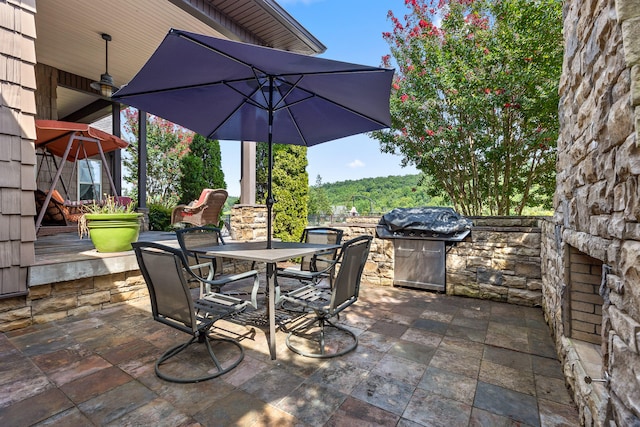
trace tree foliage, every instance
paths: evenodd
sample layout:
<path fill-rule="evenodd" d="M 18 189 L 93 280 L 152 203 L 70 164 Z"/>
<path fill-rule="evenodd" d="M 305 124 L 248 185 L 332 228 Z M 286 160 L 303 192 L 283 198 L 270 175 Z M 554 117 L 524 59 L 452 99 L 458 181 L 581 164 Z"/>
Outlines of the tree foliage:
<path fill-rule="evenodd" d="M 521 214 L 525 206 L 550 206 L 555 185 L 555 144 L 558 134 L 558 88 L 563 54 L 561 0 L 405 0 L 410 11 L 402 21 L 389 11 L 394 30 L 382 34 L 390 44 L 391 54 L 382 59 L 388 67 L 394 59 L 399 69 L 394 80 L 391 101 L 392 129 L 373 133 L 383 151 L 403 155 L 403 164 L 413 164 L 436 182 L 432 190 L 443 189 L 457 210 L 466 215 L 490 214 L 495 215 Z"/>
<path fill-rule="evenodd" d="M 164 119 L 149 115 L 147 121 L 147 160 L 146 164 L 147 172 L 147 198 L 150 203 L 157 203 L 166 206 L 175 206 L 179 199 L 180 159 L 186 152 L 193 136 L 192 133 Z M 133 197 L 137 199 L 138 165 L 138 141 L 128 141 L 127 156 L 123 156 L 123 163 L 130 173 L 124 177 L 125 181 L 133 185 Z M 136 139 L 138 134 L 138 111 L 132 108 L 127 108 L 124 112 L 125 119 L 124 123 L 126 135 L 131 135 Z"/>
<path fill-rule="evenodd" d="M 317 175 L 316 180 L 315 186 L 310 186 L 309 191 L 308 214 L 311 215 L 326 215 L 332 213 L 331 205 L 326 192 L 322 185 L 322 179 L 320 175 Z"/>
<path fill-rule="evenodd" d="M 274 220 L 273 225 L 273 235 L 285 241 L 298 241 L 307 223 L 308 189 L 308 175 L 306 171 L 307 161 L 306 154 L 307 150 L 305 146 L 274 144 L 273 148 L 274 166 L 272 172 L 272 189 L 275 202 L 273 209 Z M 258 142 L 256 150 L 256 200 L 266 204 L 268 175 L 268 144 Z"/>
<path fill-rule="evenodd" d="M 204 188 L 221 188 L 226 189 L 226 183 L 224 177 L 224 173 L 221 168 L 221 154 L 220 145 L 217 140 L 211 140 L 197 134 L 195 134 L 189 146 L 188 152 L 180 159 L 180 202 L 185 203 L 198 199 L 201 193 Z"/>

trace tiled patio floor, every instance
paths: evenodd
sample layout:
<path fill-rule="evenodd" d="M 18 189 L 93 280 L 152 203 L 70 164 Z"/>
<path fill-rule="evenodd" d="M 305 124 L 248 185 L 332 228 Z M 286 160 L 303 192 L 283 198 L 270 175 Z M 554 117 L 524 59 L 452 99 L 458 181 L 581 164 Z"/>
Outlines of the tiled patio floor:
<path fill-rule="evenodd" d="M 195 384 L 173 384 L 156 378 L 153 366 L 157 357 L 174 343 L 186 341 L 188 336 L 151 320 L 147 300 L 0 335 L 0 426 L 56 425 L 65 426 L 109 425 L 120 426 L 315 426 L 579 426 L 577 412 L 567 392 L 548 329 L 538 309 L 399 288 L 363 287 L 358 303 L 346 310 L 341 320 L 360 334 L 360 344 L 354 352 L 336 359 L 316 360 L 296 355 L 285 348 L 283 332 L 278 334 L 278 360 L 270 361 L 263 332 L 256 333 L 255 340 L 244 339 L 245 359 L 235 370 L 217 379 Z M 197 351 L 184 359 L 185 367 L 197 363 Z"/>

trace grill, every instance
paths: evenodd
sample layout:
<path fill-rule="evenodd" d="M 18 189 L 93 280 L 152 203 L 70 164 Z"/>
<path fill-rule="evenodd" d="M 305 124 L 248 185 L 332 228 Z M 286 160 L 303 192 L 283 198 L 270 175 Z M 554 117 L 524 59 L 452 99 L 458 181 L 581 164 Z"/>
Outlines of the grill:
<path fill-rule="evenodd" d="M 446 291 L 446 254 L 451 247 L 468 236 L 472 223 L 469 219 L 463 217 L 450 208 L 440 207 L 423 207 L 421 208 L 397 208 L 383 216 L 376 228 L 377 237 L 384 239 L 392 239 L 394 244 L 394 285 L 442 292 Z"/>

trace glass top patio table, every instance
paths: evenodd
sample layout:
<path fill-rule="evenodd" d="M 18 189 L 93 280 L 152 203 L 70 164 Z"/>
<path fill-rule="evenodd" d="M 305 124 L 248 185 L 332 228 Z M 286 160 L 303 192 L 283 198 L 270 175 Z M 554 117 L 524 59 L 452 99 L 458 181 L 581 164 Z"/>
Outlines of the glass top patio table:
<path fill-rule="evenodd" d="M 276 262 L 283 261 L 293 258 L 308 256 L 341 247 L 338 245 L 316 244 L 307 243 L 287 242 L 272 241 L 272 249 L 267 249 L 267 241 L 260 241 L 256 242 L 231 243 L 215 246 L 198 248 L 197 252 L 212 256 L 260 262 L 265 262 L 267 267 L 266 272 L 268 295 L 267 309 L 269 321 L 269 330 L 265 332 L 268 342 L 270 355 L 272 360 L 276 359 L 275 333 L 276 329 L 275 310 L 275 280 Z"/>

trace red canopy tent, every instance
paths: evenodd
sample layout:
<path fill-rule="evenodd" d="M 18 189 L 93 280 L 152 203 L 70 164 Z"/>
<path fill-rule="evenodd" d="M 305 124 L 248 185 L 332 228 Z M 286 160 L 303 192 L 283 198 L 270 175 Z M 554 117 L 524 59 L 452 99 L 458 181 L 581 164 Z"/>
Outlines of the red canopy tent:
<path fill-rule="evenodd" d="M 114 195 L 118 194 L 107 164 L 104 153 L 128 147 L 128 143 L 120 138 L 85 124 L 50 120 L 35 120 L 37 136 L 35 143 L 36 149 L 42 149 L 54 155 L 59 157 L 63 160 L 57 170 L 35 224 L 37 232 L 41 224 L 47 207 L 62 173 L 65 161 L 73 162 L 93 156 L 100 155 L 103 167 L 109 179 Z"/>

